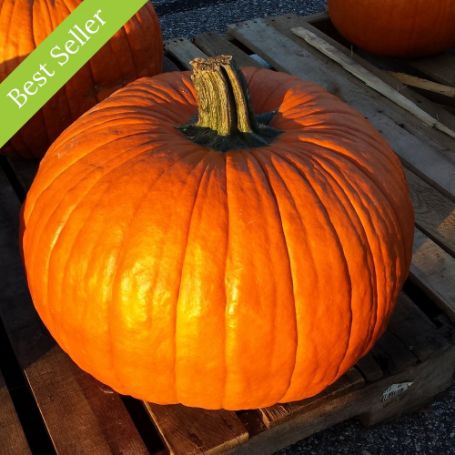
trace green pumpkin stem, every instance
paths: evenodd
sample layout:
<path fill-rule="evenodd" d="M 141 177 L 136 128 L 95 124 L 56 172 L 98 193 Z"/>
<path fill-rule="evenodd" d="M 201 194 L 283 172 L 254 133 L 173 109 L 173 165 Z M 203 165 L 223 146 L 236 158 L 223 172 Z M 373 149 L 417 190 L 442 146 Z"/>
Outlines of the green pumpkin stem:
<path fill-rule="evenodd" d="M 197 58 L 190 62 L 193 72 L 191 77 L 195 87 L 198 104 L 198 116 L 197 121 L 180 127 L 181 131 L 193 142 L 224 152 L 235 149 L 267 146 L 282 132 L 267 125 L 273 118 L 275 112 L 255 116 L 250 102 L 247 84 L 242 72 L 238 68 L 231 56 L 223 55 L 205 59 Z"/>

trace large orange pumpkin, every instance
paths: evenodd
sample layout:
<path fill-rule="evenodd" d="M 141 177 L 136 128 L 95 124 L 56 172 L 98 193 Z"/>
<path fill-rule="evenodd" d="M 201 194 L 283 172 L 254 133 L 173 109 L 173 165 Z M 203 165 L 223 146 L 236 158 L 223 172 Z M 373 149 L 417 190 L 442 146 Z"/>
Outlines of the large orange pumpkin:
<path fill-rule="evenodd" d="M 150 1 L 64 86 L 14 137 L 5 148 L 6 151 L 14 151 L 22 156 L 40 158 L 59 134 L 76 118 L 117 89 L 141 76 L 153 76 L 161 71 L 163 55 L 161 34 L 157 16 Z M 0 0 L 0 82 L 8 76 L 16 67 L 25 58 L 80 4 L 82 0 Z"/>
<path fill-rule="evenodd" d="M 254 110 L 261 114 L 259 124 L 251 111 L 240 75 L 225 57 L 194 61 L 194 87 L 189 73 L 171 73 L 136 81 L 90 110 L 59 137 L 42 161 L 23 208 L 23 251 L 30 292 L 38 312 L 54 337 L 79 366 L 119 392 L 157 403 L 182 403 L 193 407 L 238 409 L 259 407 L 313 396 L 333 382 L 371 348 L 384 329 L 409 268 L 413 233 L 413 215 L 406 182 L 398 159 L 382 138 L 359 113 L 320 87 L 283 73 L 262 69 L 244 69 Z M 179 127 L 197 114 L 197 97 L 199 104 L 198 124 Z"/>
<path fill-rule="evenodd" d="M 455 45 L 455 1 L 451 0 L 328 0 L 328 6 L 330 18 L 338 30 L 352 43 L 372 53 L 385 56 L 412 57 L 435 54 Z"/>

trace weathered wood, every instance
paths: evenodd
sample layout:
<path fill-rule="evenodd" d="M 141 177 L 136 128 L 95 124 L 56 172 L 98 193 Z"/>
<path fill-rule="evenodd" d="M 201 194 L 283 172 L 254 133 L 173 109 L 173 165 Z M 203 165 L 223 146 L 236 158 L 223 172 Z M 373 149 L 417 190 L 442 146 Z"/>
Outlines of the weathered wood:
<path fill-rule="evenodd" d="M 441 122 L 449 125 L 453 129 L 455 128 L 453 124 L 455 104 L 455 98 L 448 97 L 434 92 L 405 85 L 396 78 L 392 76 L 389 72 L 402 72 L 408 74 L 414 74 L 421 75 L 424 79 L 434 81 L 432 78 L 421 73 L 412 66 L 412 61 L 408 59 L 404 59 L 381 57 L 370 54 L 360 49 L 356 49 L 355 57 L 359 56 L 370 65 L 386 78 L 391 80 L 404 89 L 399 88 L 400 92 L 415 99 L 418 104 L 433 114 L 438 116 Z"/>
<path fill-rule="evenodd" d="M 382 379 L 371 384 L 330 399 L 324 400 L 315 407 L 308 408 L 303 412 L 296 413 L 282 423 L 271 427 L 266 431 L 259 432 L 245 443 L 230 453 L 237 455 L 271 455 L 280 449 L 336 424 L 354 417 L 360 417 L 365 424 L 370 425 L 402 414 L 427 403 L 430 398 L 448 388 L 452 383 L 455 370 L 455 345 L 431 357 L 426 361 L 413 366 L 398 374 L 386 376 Z"/>
<path fill-rule="evenodd" d="M 236 46 L 234 45 L 225 38 L 215 33 L 208 32 L 197 36 L 194 40 L 194 43 L 205 53 L 210 56 L 214 56 L 224 54 L 232 55 L 239 67 L 253 66 L 254 67 L 261 67 L 261 65 Z"/>
<path fill-rule="evenodd" d="M 389 375 L 398 373 L 408 369 L 417 363 L 417 357 L 408 348 L 404 342 L 403 342 L 390 331 L 386 331 L 382 337 L 376 343 L 371 352 L 374 358 Z M 394 315 L 392 317 L 393 320 Z"/>
<path fill-rule="evenodd" d="M 418 105 L 385 82 L 383 79 L 377 76 L 344 52 L 341 52 L 326 39 L 315 33 L 307 25 L 293 28 L 292 27 L 291 31 L 319 51 L 337 63 L 347 71 L 362 81 L 369 87 L 391 100 L 399 106 L 414 115 L 428 126 L 431 126 L 443 132 L 453 138 L 455 138 L 455 131 L 448 127 L 419 107 Z"/>
<path fill-rule="evenodd" d="M 455 131 L 455 116 L 447 110 L 447 105 L 441 106 L 428 98 L 428 91 L 424 96 L 413 89 L 407 86 L 389 73 L 390 70 L 401 71 L 410 71 L 410 69 L 403 64 L 404 62 L 397 59 L 388 59 L 375 56 L 359 49 L 354 52 L 352 46 L 349 48 L 347 43 L 336 41 L 344 39 L 339 36 L 329 19 L 325 22 L 319 22 L 315 24 L 308 23 L 304 26 L 315 34 L 328 42 L 340 52 L 345 54 L 382 80 L 402 95 L 411 100 L 421 108 L 439 121 Z M 290 21 L 296 20 L 291 17 Z M 333 38 L 334 34 L 338 39 Z M 447 100 L 447 98 L 442 99 Z"/>
<path fill-rule="evenodd" d="M 452 384 L 455 371 L 455 348 L 453 345 L 431 357 L 426 361 L 396 376 L 389 377 L 379 389 L 375 388 L 371 390 L 370 400 L 364 412 L 360 414 L 361 422 L 366 425 L 373 425 L 382 421 L 408 413 L 425 405 L 439 393 L 445 390 Z M 395 394 L 389 389 L 396 384 L 403 384 L 403 389 L 395 388 Z"/>
<path fill-rule="evenodd" d="M 417 283 L 421 287 L 430 295 L 432 299 L 449 317 L 453 321 L 455 321 L 455 258 L 450 255 L 430 239 L 423 234 L 420 230 L 415 229 L 414 248 L 410 279 Z"/>
<path fill-rule="evenodd" d="M 442 95 L 449 97 L 455 97 L 455 87 L 442 84 L 438 83 L 419 77 L 405 73 L 396 71 L 392 71 L 388 73 L 408 86 L 421 89 Z"/>
<path fill-rule="evenodd" d="M 180 71 L 180 68 L 172 61 L 167 57 L 165 55 L 163 65 L 163 72 L 169 72 L 176 71 Z"/>
<path fill-rule="evenodd" d="M 145 403 L 146 408 L 163 438 L 171 453 L 176 455 L 217 454 L 222 453 L 239 445 L 248 439 L 248 433 L 242 423 L 234 412 L 222 411 L 210 411 L 176 405 L 161 406 L 150 403 Z"/>
<path fill-rule="evenodd" d="M 409 170 L 405 169 L 406 176 L 410 190 L 411 197 L 415 214 L 416 224 L 420 230 L 424 232 L 453 256 L 455 256 L 455 203 L 437 190 L 421 178 Z"/>
<path fill-rule="evenodd" d="M 362 374 L 368 382 L 374 382 L 380 379 L 384 376 L 384 372 L 374 358 L 371 353 L 369 353 L 363 357 L 357 362 L 356 367 Z"/>
<path fill-rule="evenodd" d="M 9 337 L 17 359 L 25 375 L 44 420 L 57 453 L 62 454 L 87 453 L 106 454 L 116 453 L 135 454 L 144 454 L 148 452 L 122 401 L 117 394 L 106 392 L 106 388 L 78 368 L 56 345 L 41 323 L 32 305 L 26 285 L 18 243 L 19 202 L 6 180 L 2 170 L 0 170 L 0 263 L 0 315 Z"/>
<path fill-rule="evenodd" d="M 389 324 L 388 330 L 404 343 L 408 350 L 415 354 L 420 361 L 424 361 L 434 354 L 447 348 L 450 343 L 439 332 L 436 327 L 426 316 L 405 294 L 401 293 L 399 299 L 397 306 Z"/>
<path fill-rule="evenodd" d="M 267 430 L 262 420 L 262 416 L 258 410 L 244 410 L 242 411 L 237 411 L 236 413 L 238 417 L 248 432 L 250 438 L 261 432 Z"/>
<path fill-rule="evenodd" d="M 417 59 L 409 61 L 408 64 L 430 78 L 440 83 L 455 86 L 455 55 L 451 53 L 447 52 L 442 54 L 426 58 Z"/>
<path fill-rule="evenodd" d="M 190 70 L 191 68 L 190 61 L 195 58 L 198 57 L 206 58 L 208 56 L 204 53 L 189 40 L 182 38 L 167 40 L 165 43 L 165 48 L 166 52 L 173 56 L 185 69 Z"/>
<path fill-rule="evenodd" d="M 314 397 L 296 402 L 275 405 L 268 408 L 263 408 L 259 410 L 262 415 L 264 425 L 268 428 L 275 426 L 298 414 L 303 412 L 308 409 L 317 406 L 322 402 L 333 399 L 335 397 L 346 393 L 349 391 L 362 387 L 365 382 L 364 378 L 355 368 L 351 368 L 340 378 L 336 382 Z"/>
<path fill-rule="evenodd" d="M 331 91 L 335 91 L 345 100 L 365 115 L 370 121 L 386 138 L 403 160 L 442 189 L 455 198 L 455 159 L 448 153 L 446 144 L 442 138 L 443 134 L 425 126 L 416 118 L 369 88 L 352 76 L 343 71 L 339 66 L 316 51 L 311 52 L 305 45 L 298 44 L 279 30 L 287 27 L 276 20 L 272 28 L 263 20 L 253 20 L 230 27 L 230 32 L 233 36 L 269 62 L 277 69 L 320 83 Z M 431 131 L 435 132 L 441 143 L 431 137 Z M 296 18 L 290 25 L 301 24 L 302 20 Z"/>
<path fill-rule="evenodd" d="M 327 11 L 323 11 L 323 12 L 307 15 L 302 17 L 305 21 L 313 25 L 317 26 L 321 23 L 331 22 Z"/>
<path fill-rule="evenodd" d="M 31 454 L 31 451 L 29 447 L 19 419 L 16 413 L 15 408 L 10 396 L 3 377 L 0 371 L 0 453 L 3 455 L 22 455 Z"/>

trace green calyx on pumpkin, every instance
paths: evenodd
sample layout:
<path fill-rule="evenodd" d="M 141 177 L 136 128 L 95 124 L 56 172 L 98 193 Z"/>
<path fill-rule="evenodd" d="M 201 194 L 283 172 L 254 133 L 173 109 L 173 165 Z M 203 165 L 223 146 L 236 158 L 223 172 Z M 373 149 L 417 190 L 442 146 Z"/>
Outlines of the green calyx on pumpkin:
<path fill-rule="evenodd" d="M 197 58 L 190 62 L 193 72 L 191 77 L 196 90 L 198 105 L 198 117 L 196 122 L 178 127 L 189 139 L 195 143 L 209 147 L 221 152 L 237 149 L 268 146 L 282 132 L 268 125 L 277 112 L 255 115 L 251 106 L 247 82 L 231 56 L 222 55 L 205 59 Z"/>

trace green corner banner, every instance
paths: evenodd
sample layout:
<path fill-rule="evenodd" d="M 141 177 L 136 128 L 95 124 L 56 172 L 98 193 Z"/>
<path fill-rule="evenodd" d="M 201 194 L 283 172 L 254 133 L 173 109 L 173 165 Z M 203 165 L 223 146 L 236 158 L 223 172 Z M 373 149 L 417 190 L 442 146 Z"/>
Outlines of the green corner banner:
<path fill-rule="evenodd" d="M 0 85 L 0 148 L 6 143 L 88 60 L 142 7 L 146 4 L 147 0 L 84 0 L 1 84 Z"/>

